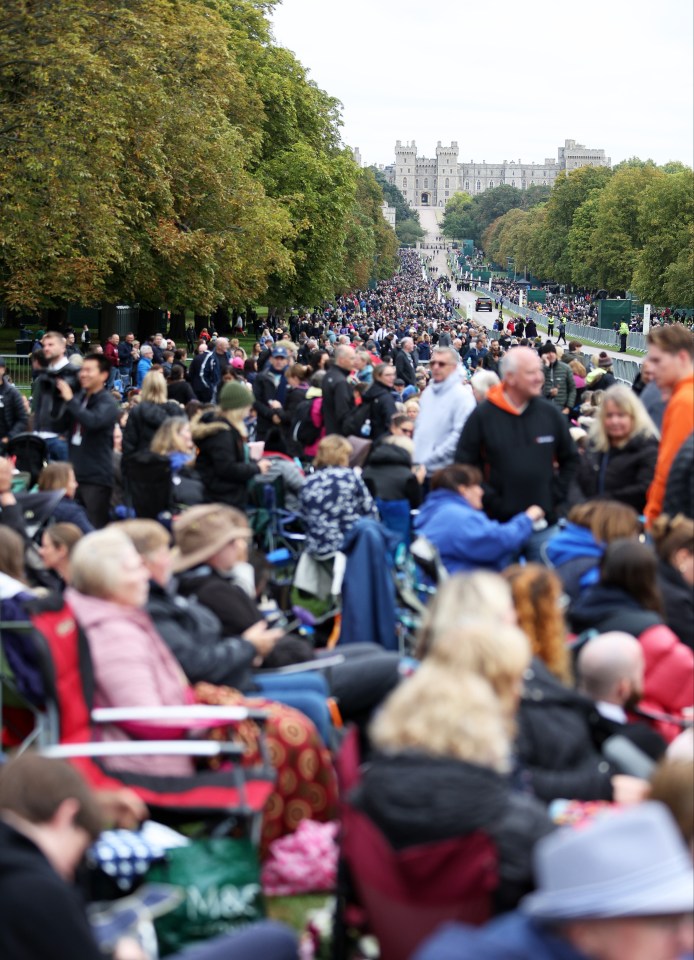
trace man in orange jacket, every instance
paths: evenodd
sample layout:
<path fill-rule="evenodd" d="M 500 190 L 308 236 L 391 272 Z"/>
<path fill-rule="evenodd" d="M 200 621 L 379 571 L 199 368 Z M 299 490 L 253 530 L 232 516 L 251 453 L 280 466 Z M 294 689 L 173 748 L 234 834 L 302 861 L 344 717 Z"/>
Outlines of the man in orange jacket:
<path fill-rule="evenodd" d="M 659 451 L 654 478 L 649 489 L 645 511 L 648 526 L 661 514 L 669 471 L 682 444 L 694 430 L 694 332 L 680 323 L 653 328 L 648 335 L 648 356 L 657 386 L 662 390 L 672 390 L 671 396 L 664 413 Z"/>

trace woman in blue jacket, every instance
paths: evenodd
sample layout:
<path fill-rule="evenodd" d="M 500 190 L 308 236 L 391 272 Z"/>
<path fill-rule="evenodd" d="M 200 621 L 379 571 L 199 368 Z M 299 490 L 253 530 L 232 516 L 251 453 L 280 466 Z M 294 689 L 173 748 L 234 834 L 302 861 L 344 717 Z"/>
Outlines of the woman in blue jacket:
<path fill-rule="evenodd" d="M 544 518 L 544 510 L 536 504 L 504 523 L 489 519 L 482 509 L 483 490 L 481 473 L 477 467 L 461 464 L 453 464 L 434 473 L 431 483 L 431 492 L 423 505 L 415 522 L 415 531 L 430 541 L 438 550 L 443 564 L 449 573 L 463 572 L 479 569 L 502 570 L 520 550 L 532 533 L 534 523 Z"/>

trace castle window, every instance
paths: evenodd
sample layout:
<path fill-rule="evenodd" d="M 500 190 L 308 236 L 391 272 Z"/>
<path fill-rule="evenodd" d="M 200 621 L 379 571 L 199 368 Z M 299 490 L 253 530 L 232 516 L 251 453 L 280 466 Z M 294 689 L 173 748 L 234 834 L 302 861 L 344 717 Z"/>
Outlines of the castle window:
<path fill-rule="evenodd" d="M 424 188 L 428 188 L 429 184 L 428 182 L 428 178 L 424 178 Z"/>
<path fill-rule="evenodd" d="M 545 180 L 543 180 L 543 186 L 546 186 L 547 185 L 547 181 Z"/>
<path fill-rule="evenodd" d="M 407 187 L 407 178 L 405 177 L 403 177 L 403 181 L 402 186 L 403 184 L 403 189 L 406 189 Z"/>
<path fill-rule="evenodd" d="M 449 177 L 445 178 L 445 188 L 449 188 Z"/>
<path fill-rule="evenodd" d="M 478 191 L 481 190 L 481 184 L 480 180 L 477 180 L 477 189 Z"/>
<path fill-rule="evenodd" d="M 492 189 L 494 188 L 494 182 L 492 179 L 489 184 L 489 188 Z"/>
<path fill-rule="evenodd" d="M 512 180 L 511 184 L 513 188 L 514 186 L 515 188 L 515 180 Z"/>
<path fill-rule="evenodd" d="M 408 172 L 409 175 L 411 173 L 411 169 L 409 167 L 407 172 Z"/>
<path fill-rule="evenodd" d="M 445 197 L 448 197 L 449 196 L 449 192 L 447 189 L 445 192 Z"/>
<path fill-rule="evenodd" d="M 469 180 L 466 180 L 465 183 L 465 189 L 468 193 L 469 191 Z"/>

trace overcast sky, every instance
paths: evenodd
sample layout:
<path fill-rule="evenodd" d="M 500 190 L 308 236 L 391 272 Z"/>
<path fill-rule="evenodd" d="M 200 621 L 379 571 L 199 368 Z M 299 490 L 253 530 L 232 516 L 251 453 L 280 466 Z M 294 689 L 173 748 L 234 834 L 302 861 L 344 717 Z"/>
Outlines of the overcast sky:
<path fill-rule="evenodd" d="M 419 155 L 433 157 L 437 141 L 458 141 L 461 161 L 539 161 L 556 156 L 557 147 L 568 137 L 590 147 L 603 147 L 614 163 L 634 155 L 661 163 L 674 159 L 693 164 L 693 0 L 554 0 L 436 0 L 284 0 L 273 16 L 275 40 L 293 51 L 318 85 L 343 103 L 343 141 L 360 149 L 364 163 L 392 163 L 395 140 L 416 140 Z"/>

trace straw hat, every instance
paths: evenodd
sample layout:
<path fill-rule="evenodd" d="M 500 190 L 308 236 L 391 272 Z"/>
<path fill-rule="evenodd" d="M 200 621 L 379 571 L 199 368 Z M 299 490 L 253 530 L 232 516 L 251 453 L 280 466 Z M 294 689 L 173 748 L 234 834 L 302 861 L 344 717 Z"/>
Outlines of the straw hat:
<path fill-rule="evenodd" d="M 205 504 L 192 507 L 184 512 L 174 524 L 175 547 L 172 553 L 173 569 L 175 573 L 190 569 L 206 561 L 233 540 L 241 538 L 249 538 L 251 534 L 249 527 L 238 522 L 238 512 L 229 507 L 219 504 Z"/>

